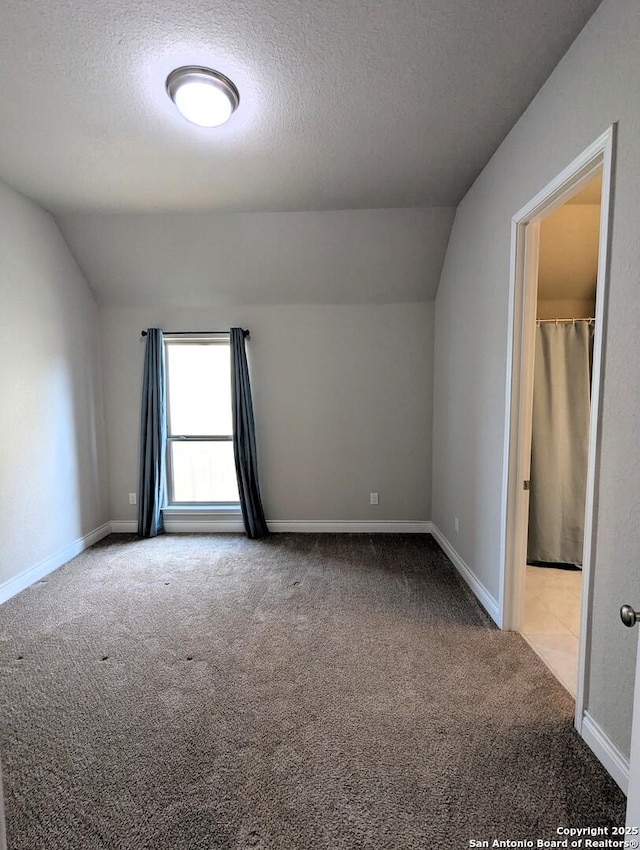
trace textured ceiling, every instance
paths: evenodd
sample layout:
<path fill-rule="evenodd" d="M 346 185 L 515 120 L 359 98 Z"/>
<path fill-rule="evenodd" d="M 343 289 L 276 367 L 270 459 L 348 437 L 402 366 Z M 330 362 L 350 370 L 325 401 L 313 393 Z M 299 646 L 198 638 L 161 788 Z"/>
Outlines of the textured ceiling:
<path fill-rule="evenodd" d="M 599 0 L 234 0 L 136 0 L 4 0 L 0 8 L 0 116 L 0 177 L 51 210 L 312 210 L 375 207 L 402 207 L 456 204 L 598 5 Z M 166 74 L 176 66 L 195 63 L 212 66 L 230 76 L 241 90 L 241 107 L 225 127 L 214 130 L 200 130 L 181 119 L 163 91 Z"/>

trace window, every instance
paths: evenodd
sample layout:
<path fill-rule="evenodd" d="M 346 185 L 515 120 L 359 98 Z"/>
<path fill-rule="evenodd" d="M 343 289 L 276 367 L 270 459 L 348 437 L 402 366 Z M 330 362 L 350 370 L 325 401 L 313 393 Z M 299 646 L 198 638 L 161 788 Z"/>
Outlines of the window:
<path fill-rule="evenodd" d="M 167 480 L 169 505 L 200 505 L 237 504 L 239 500 L 233 452 L 231 398 L 230 346 L 228 337 L 175 339 L 165 336 L 165 347 L 167 382 Z"/>

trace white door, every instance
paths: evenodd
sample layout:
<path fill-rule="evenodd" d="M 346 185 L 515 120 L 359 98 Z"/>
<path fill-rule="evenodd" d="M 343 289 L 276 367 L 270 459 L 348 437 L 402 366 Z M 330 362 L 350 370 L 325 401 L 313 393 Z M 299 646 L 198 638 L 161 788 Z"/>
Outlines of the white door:
<path fill-rule="evenodd" d="M 640 827 L 640 652 L 636 659 L 636 667 L 633 718 L 629 778 L 627 808 L 627 827 Z M 623 610 L 626 606 L 621 609 L 621 616 L 626 625 L 632 625 L 636 618 L 630 609 L 627 613 L 629 619 L 625 621 Z"/>

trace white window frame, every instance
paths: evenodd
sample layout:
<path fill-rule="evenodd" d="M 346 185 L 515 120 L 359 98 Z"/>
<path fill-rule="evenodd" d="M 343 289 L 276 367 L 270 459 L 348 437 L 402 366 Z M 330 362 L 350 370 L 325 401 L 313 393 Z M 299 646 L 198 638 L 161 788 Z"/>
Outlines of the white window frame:
<path fill-rule="evenodd" d="M 186 442 L 233 442 L 233 435 L 171 435 L 170 430 L 170 404 L 169 358 L 167 356 L 167 344 L 193 345 L 198 344 L 227 345 L 230 349 L 230 333 L 202 333 L 200 334 L 164 334 L 163 339 L 165 358 L 166 431 L 166 494 L 164 510 L 177 512 L 191 509 L 219 511 L 229 509 L 234 512 L 240 508 L 240 501 L 209 501 L 205 502 L 197 501 L 184 502 L 173 500 L 173 454 L 171 449 L 173 441 Z"/>

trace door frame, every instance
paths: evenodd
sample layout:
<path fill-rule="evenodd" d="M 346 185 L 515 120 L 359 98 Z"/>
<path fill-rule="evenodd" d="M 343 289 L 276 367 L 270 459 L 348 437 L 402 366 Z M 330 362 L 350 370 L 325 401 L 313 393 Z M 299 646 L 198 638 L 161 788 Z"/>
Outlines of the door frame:
<path fill-rule="evenodd" d="M 606 313 L 610 257 L 613 173 L 616 130 L 615 123 L 575 159 L 512 218 L 511 235 L 508 347 L 501 517 L 501 536 L 499 605 L 502 629 L 518 630 L 523 626 L 529 496 L 522 483 L 529 479 L 537 296 L 537 270 L 539 239 L 539 222 L 587 183 L 597 171 L 602 170 L 602 184 L 596 300 L 583 557 L 583 583 L 575 721 L 576 730 L 581 734 L 588 680 L 586 661 L 589 645 L 589 617 L 592 586 L 592 569 L 595 558 L 597 495 Z"/>

